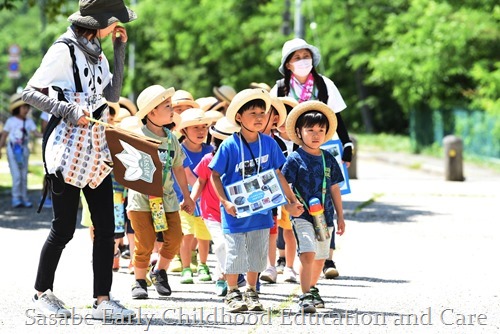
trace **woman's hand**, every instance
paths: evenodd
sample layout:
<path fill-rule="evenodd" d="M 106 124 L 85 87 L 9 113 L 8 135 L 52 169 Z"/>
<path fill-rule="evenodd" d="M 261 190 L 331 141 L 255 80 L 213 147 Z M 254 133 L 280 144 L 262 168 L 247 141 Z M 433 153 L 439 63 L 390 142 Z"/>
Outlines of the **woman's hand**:
<path fill-rule="evenodd" d="M 127 32 L 126 31 L 125 27 L 124 27 L 117 25 L 113 31 L 112 34 L 112 38 L 113 44 L 117 38 L 120 38 L 123 43 L 126 43 L 128 40 Z"/>

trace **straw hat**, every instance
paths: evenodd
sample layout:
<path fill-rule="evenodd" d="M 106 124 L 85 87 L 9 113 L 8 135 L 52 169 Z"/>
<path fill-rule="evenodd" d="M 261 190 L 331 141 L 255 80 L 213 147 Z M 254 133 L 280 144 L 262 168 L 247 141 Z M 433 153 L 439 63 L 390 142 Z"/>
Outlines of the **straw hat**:
<path fill-rule="evenodd" d="M 166 89 L 160 85 L 152 85 L 143 90 L 140 94 L 137 99 L 137 105 L 139 110 L 136 114 L 137 117 L 142 120 L 149 112 L 160 104 L 167 99 L 172 97 L 176 90 L 172 87 Z"/>
<path fill-rule="evenodd" d="M 118 112 L 120 108 L 120 107 L 119 103 L 115 102 L 112 102 L 106 101 L 110 110 L 109 109 L 110 114 L 116 115 Z"/>
<path fill-rule="evenodd" d="M 205 124 L 208 126 L 212 124 L 214 120 L 213 118 L 207 116 L 203 110 L 198 108 L 191 108 L 186 110 L 180 114 L 181 120 L 180 124 L 175 128 L 179 131 L 187 127 Z"/>
<path fill-rule="evenodd" d="M 116 124 L 117 127 L 126 130 L 140 135 L 144 135 L 143 131 L 142 133 L 142 127 L 145 125 L 141 122 L 143 121 L 135 115 L 136 116 L 131 116 L 123 118 Z M 181 118 L 178 114 L 174 113 L 173 119 L 173 123 L 175 124 L 174 128 L 171 129 L 172 132 L 176 130 L 178 126 L 181 122 Z"/>
<path fill-rule="evenodd" d="M 223 117 L 218 120 L 214 125 L 210 127 L 209 131 L 212 136 L 212 137 L 217 138 L 221 140 L 223 140 L 230 136 L 234 133 L 240 131 L 240 127 L 230 123 L 226 117 Z"/>
<path fill-rule="evenodd" d="M 129 111 L 128 109 L 124 108 L 120 108 L 118 112 L 115 114 L 114 119 L 114 123 L 117 124 L 121 122 L 126 118 L 133 116 Z"/>
<path fill-rule="evenodd" d="M 286 96 L 288 97 L 278 97 L 279 100 L 284 104 L 286 109 L 287 109 L 287 115 L 289 112 L 289 108 L 290 110 L 292 109 L 298 105 L 298 100 L 297 102 L 294 98 L 290 97 Z"/>
<path fill-rule="evenodd" d="M 298 50 L 303 49 L 307 49 L 311 51 L 313 59 L 313 66 L 315 67 L 319 64 L 321 57 L 319 50 L 314 46 L 309 44 L 304 40 L 299 38 L 295 38 L 284 43 L 282 50 L 282 55 L 281 64 L 279 68 L 279 72 L 283 75 L 285 74 L 285 63 L 288 57 L 293 53 Z"/>
<path fill-rule="evenodd" d="M 79 10 L 68 17 L 68 21 L 79 26 L 90 29 L 103 29 L 116 22 L 126 23 L 134 20 L 137 18 L 136 13 L 127 7 L 122 0 L 79 0 Z"/>
<path fill-rule="evenodd" d="M 271 103 L 271 98 L 269 94 L 266 90 L 262 89 L 244 89 L 235 95 L 233 99 L 226 112 L 226 116 L 229 122 L 233 124 L 238 126 L 235 120 L 235 116 L 243 105 L 250 101 L 260 99 L 265 102 L 265 108 L 266 112 L 268 111 Z"/>
<path fill-rule="evenodd" d="M 277 123 L 277 127 L 279 127 L 285 123 L 287 116 L 287 111 L 285 106 L 281 100 L 277 97 L 275 97 L 271 96 L 271 105 L 276 109 L 278 113 L 279 119 Z"/>
<path fill-rule="evenodd" d="M 292 109 L 286 120 L 286 131 L 290 139 L 295 143 L 299 145 L 303 145 L 303 141 L 297 136 L 296 129 L 296 123 L 298 118 L 305 113 L 311 111 L 316 111 L 320 112 L 326 116 L 329 123 L 329 127 L 328 131 L 325 136 L 325 142 L 333 138 L 337 128 L 337 119 L 334 112 L 325 104 L 319 101 L 307 101 L 297 105 L 296 107 Z"/>
<path fill-rule="evenodd" d="M 120 97 L 119 101 L 118 102 L 121 108 L 123 108 L 127 109 L 130 113 L 131 115 L 135 115 L 137 112 L 137 108 L 135 104 L 129 99 L 125 97 Z"/>
<path fill-rule="evenodd" d="M 13 94 L 10 98 L 9 111 L 12 113 L 13 110 L 23 105 L 24 105 L 28 104 L 26 103 L 22 100 L 22 96 L 23 95 L 15 93 L 17 94 Z"/>
<path fill-rule="evenodd" d="M 116 127 L 144 136 L 144 134 L 142 131 L 142 127 L 144 126 L 141 120 L 136 116 L 132 116 L 122 119 L 116 126 Z"/>
<path fill-rule="evenodd" d="M 211 110 L 218 110 L 222 108 L 227 108 L 228 104 L 229 103 L 219 101 L 217 98 L 211 96 L 209 97 L 204 97 L 196 99 L 195 102 L 198 103 L 200 109 L 204 110 L 205 112 Z"/>
<path fill-rule="evenodd" d="M 268 84 L 264 83 L 259 83 L 253 82 L 248 86 L 251 88 L 261 88 L 267 90 L 269 92 L 271 91 L 271 87 Z"/>
<path fill-rule="evenodd" d="M 219 111 L 215 110 L 209 110 L 205 112 L 205 116 L 212 119 L 212 122 L 214 122 L 218 120 L 223 117 L 224 117 L 224 114 Z"/>
<path fill-rule="evenodd" d="M 176 90 L 173 96 L 172 97 L 172 103 L 174 107 L 177 106 L 186 105 L 191 107 L 192 108 L 200 108 L 199 104 L 195 101 L 192 95 L 192 94 L 187 91 L 183 90 Z"/>
<path fill-rule="evenodd" d="M 231 103 L 232 99 L 236 96 L 236 91 L 232 87 L 225 85 L 222 86 L 218 87 L 213 87 L 213 92 L 215 96 L 218 100 L 228 102 L 226 103 Z"/>

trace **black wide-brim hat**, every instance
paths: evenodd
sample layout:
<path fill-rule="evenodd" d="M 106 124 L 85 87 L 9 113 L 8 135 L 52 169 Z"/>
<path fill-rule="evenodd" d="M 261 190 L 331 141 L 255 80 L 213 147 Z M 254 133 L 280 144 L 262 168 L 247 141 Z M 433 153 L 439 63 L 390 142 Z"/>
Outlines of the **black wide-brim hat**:
<path fill-rule="evenodd" d="M 137 17 L 136 13 L 127 7 L 122 0 L 79 0 L 79 6 L 80 10 L 74 13 L 68 17 L 68 21 L 80 27 L 91 29 L 103 29 L 116 22 L 126 23 L 135 20 Z"/>

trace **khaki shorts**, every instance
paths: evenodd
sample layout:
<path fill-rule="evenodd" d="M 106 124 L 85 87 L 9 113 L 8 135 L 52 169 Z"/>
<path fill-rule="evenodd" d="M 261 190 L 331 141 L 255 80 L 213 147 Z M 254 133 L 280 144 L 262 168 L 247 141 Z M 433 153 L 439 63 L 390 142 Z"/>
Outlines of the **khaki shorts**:
<path fill-rule="evenodd" d="M 331 236 L 333 232 L 333 227 L 328 227 L 330 234 L 330 238 L 323 241 L 318 241 L 316 238 L 315 231 L 312 223 L 304 219 L 298 218 L 293 219 L 293 227 L 294 233 L 296 237 L 297 243 L 297 251 L 299 255 L 303 253 L 310 252 L 315 252 L 315 260 L 327 259 L 329 255 Z"/>
<path fill-rule="evenodd" d="M 196 217 L 187 213 L 184 211 L 180 211 L 182 231 L 183 235 L 194 235 L 197 239 L 202 240 L 210 240 L 212 239 L 209 231 L 205 224 L 205 223 L 202 217 Z"/>

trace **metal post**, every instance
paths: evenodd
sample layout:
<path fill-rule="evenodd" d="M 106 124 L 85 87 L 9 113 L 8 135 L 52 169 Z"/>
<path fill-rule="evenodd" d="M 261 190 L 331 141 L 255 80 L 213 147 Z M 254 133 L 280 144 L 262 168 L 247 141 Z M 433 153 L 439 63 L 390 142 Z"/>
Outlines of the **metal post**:
<path fill-rule="evenodd" d="M 448 181 L 464 181 L 465 179 L 463 175 L 463 145 L 462 140 L 458 137 L 453 135 L 449 135 L 443 138 L 444 155 L 445 163 L 445 179 Z"/>
<path fill-rule="evenodd" d="M 294 29 L 295 37 L 298 38 L 304 38 L 304 24 L 302 15 L 301 11 L 302 1 L 300 0 L 296 0 L 295 3 L 295 10 Z"/>

